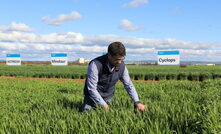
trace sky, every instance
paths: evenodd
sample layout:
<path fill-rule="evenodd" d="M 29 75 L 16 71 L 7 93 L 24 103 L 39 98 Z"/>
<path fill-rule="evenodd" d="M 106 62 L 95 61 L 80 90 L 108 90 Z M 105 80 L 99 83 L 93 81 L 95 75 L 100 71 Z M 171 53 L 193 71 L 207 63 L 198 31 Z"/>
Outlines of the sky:
<path fill-rule="evenodd" d="M 58 52 L 67 53 L 69 61 L 74 61 L 80 58 L 92 59 L 107 51 L 107 47 L 111 42 L 120 41 L 125 45 L 127 54 L 125 60 L 132 61 L 157 60 L 157 51 L 178 50 L 180 53 L 180 61 L 221 61 L 221 0 L 55 0 L 37 0 L 33 1 L 27 0 L 0 0 L 0 60 L 5 60 L 7 53 L 21 53 L 21 60 L 30 61 L 47 61 L 51 60 L 50 53 Z"/>

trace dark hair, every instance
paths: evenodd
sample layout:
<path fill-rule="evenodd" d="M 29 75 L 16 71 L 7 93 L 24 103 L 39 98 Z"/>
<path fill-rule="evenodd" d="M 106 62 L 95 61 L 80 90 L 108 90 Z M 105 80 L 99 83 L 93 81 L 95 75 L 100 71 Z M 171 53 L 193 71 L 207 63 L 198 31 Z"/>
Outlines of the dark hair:
<path fill-rule="evenodd" d="M 126 51 L 124 45 L 120 42 L 115 42 L 111 43 L 108 47 L 108 53 L 112 56 L 126 56 Z"/>

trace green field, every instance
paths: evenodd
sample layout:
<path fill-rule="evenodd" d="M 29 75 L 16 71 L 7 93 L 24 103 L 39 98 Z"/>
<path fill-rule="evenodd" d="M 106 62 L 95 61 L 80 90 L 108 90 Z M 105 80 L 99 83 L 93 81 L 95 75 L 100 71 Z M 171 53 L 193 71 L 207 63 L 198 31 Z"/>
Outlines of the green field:
<path fill-rule="evenodd" d="M 115 96 L 111 106 L 111 110 L 106 111 L 99 107 L 94 111 L 87 113 L 80 113 L 79 109 L 83 101 L 83 91 L 84 83 L 65 79 L 61 81 L 49 81 L 44 79 L 44 81 L 25 79 L 28 78 L 62 78 L 81 79 L 85 79 L 87 70 L 87 66 L 60 66 L 38 65 L 32 65 L 12 66 L 0 65 L 0 76 L 15 76 L 14 80 L 8 80 L 4 77 L 0 77 L 0 134 L 9 133 L 78 133 L 86 134 L 89 133 L 109 133 L 113 134 L 118 133 L 122 134 L 131 133 L 156 134 L 221 134 L 221 66 L 189 66 L 185 67 L 175 66 L 127 66 L 132 80 L 155 80 L 151 82 L 137 81 L 133 81 L 142 102 L 148 107 L 147 111 L 140 113 L 134 113 L 134 106 L 120 81 L 116 86 Z"/>
<path fill-rule="evenodd" d="M 127 66 L 132 80 L 183 80 L 200 81 L 214 79 L 221 79 L 221 67 L 220 65 L 216 66 L 196 66 L 190 65 L 186 67 L 183 68 L 179 66 L 133 66 L 129 65 L 131 66 Z M 0 68 L 0 76 L 6 76 L 27 77 L 52 78 L 62 78 L 81 79 L 85 79 L 87 70 L 87 66 L 86 65 L 82 66 L 78 65 L 65 66 L 61 66 L 39 65 L 29 65 L 15 66 L 11 66 L 1 65 Z"/>
<path fill-rule="evenodd" d="M 126 92 L 121 83 L 117 84 L 115 93 L 115 97 L 111 105 L 111 111 L 106 111 L 98 107 L 96 110 L 88 113 L 80 113 L 79 110 L 83 100 L 83 89 L 84 83 L 76 82 L 68 80 L 64 82 L 42 81 L 28 80 L 30 81 L 23 81 L 13 80 L 9 81 L 1 80 L 0 83 L 0 134 L 9 133 L 60 133 L 81 133 L 85 134 L 90 133 L 92 134 L 97 133 L 109 133 L 114 134 L 118 133 L 122 134 L 131 133 L 156 134 L 202 134 L 217 134 L 221 133 L 221 80 L 210 80 L 201 82 L 185 81 L 177 81 L 173 80 L 154 82 L 143 82 L 135 81 L 133 82 L 139 94 L 141 100 L 148 108 L 147 112 L 134 114 L 133 104 Z"/>

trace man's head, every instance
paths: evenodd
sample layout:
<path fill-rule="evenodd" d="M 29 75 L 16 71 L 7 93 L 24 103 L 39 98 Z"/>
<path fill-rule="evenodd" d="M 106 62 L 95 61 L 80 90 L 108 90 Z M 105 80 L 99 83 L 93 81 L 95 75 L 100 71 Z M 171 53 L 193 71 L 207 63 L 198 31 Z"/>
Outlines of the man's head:
<path fill-rule="evenodd" d="M 116 65 L 120 64 L 126 55 L 126 51 L 124 45 L 120 42 L 115 42 L 111 43 L 108 47 L 108 58 L 111 64 L 116 66 Z"/>

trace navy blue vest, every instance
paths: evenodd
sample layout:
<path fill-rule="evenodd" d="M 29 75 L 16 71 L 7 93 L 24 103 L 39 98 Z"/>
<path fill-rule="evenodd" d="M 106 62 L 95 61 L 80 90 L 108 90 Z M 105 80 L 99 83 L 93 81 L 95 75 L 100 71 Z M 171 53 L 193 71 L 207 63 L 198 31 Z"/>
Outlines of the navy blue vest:
<path fill-rule="evenodd" d="M 123 60 L 119 66 L 118 65 L 115 72 L 112 72 L 111 70 L 111 66 L 109 62 L 108 61 L 108 56 L 107 54 L 96 58 L 93 60 L 91 61 L 94 61 L 97 67 L 98 71 L 98 78 L 97 89 L 103 99 L 106 100 L 112 98 L 114 95 L 114 87 L 116 83 L 120 78 L 123 74 L 125 67 Z M 86 80 L 84 90 L 84 94 L 87 95 L 89 95 L 87 87 L 87 78 Z"/>

